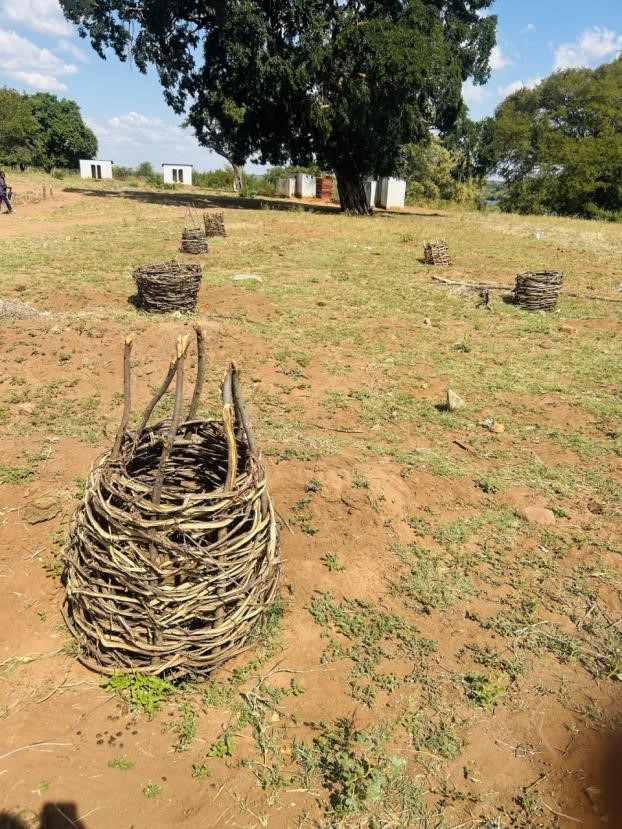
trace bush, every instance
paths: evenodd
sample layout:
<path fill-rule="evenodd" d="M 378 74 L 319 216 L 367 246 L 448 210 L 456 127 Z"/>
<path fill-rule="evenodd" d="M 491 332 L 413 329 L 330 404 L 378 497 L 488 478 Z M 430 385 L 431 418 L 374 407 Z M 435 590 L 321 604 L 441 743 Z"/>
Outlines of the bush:
<path fill-rule="evenodd" d="M 114 165 L 112 169 L 113 171 L 113 178 L 121 180 L 126 180 L 132 177 L 135 173 L 134 169 L 130 167 L 118 166 Z"/>
<path fill-rule="evenodd" d="M 230 169 L 219 169 L 205 172 L 195 172 L 193 175 L 193 183 L 197 186 L 209 189 L 220 189 L 233 191 L 233 171 Z"/>

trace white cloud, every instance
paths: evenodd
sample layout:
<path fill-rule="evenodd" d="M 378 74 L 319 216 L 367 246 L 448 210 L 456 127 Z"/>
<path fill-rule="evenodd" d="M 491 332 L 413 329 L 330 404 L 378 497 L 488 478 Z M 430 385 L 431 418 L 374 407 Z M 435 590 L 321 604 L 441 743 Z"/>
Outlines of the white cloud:
<path fill-rule="evenodd" d="M 55 36 L 69 36 L 73 30 L 71 25 L 63 16 L 58 0 L 0 0 L 0 19 L 6 24 L 41 34 Z"/>
<path fill-rule="evenodd" d="M 68 54 L 76 60 L 86 63 L 90 62 L 88 55 L 79 47 L 71 41 L 67 39 L 61 39 L 56 44 L 54 51 Z"/>
<path fill-rule="evenodd" d="M 63 91 L 67 89 L 66 85 L 60 81 L 59 77 L 78 73 L 78 68 L 73 64 L 67 63 L 46 48 L 41 48 L 15 32 L 0 29 L 1 57 L 0 72 L 11 81 L 37 89 L 49 91 Z"/>
<path fill-rule="evenodd" d="M 498 92 L 503 99 L 514 93 L 525 87 L 525 85 L 522 80 L 517 80 L 505 86 L 498 86 Z"/>
<path fill-rule="evenodd" d="M 594 63 L 602 62 L 607 58 L 612 58 L 622 51 L 622 36 L 609 29 L 594 27 L 583 32 L 574 43 L 566 43 L 562 44 L 554 50 L 554 69 L 558 70 L 588 66 Z"/>
<path fill-rule="evenodd" d="M 524 81 L 520 79 L 516 80 L 505 86 L 499 86 L 497 89 L 499 96 L 503 99 L 523 88 L 532 89 L 542 81 L 542 77 L 535 77 Z"/>
<path fill-rule="evenodd" d="M 106 152 L 113 157 L 123 151 L 140 150 L 131 154 L 132 158 L 140 160 L 145 157 L 153 157 L 155 153 L 164 161 L 183 161 L 191 154 L 197 153 L 198 145 L 193 133 L 158 117 L 147 116 L 134 111 L 112 116 L 103 123 L 90 119 L 85 119 L 88 125 L 95 132 L 101 147 L 106 148 Z M 177 157 L 168 158 L 172 155 Z"/>
<path fill-rule="evenodd" d="M 521 30 L 521 34 L 526 34 L 535 32 L 537 30 L 536 26 L 532 23 L 530 23 Z"/>
<path fill-rule="evenodd" d="M 462 95 L 467 105 L 471 106 L 475 104 L 481 104 L 490 98 L 492 93 L 486 86 L 475 85 L 471 79 L 469 79 L 463 84 L 462 91 Z"/>
<path fill-rule="evenodd" d="M 15 71 L 10 73 L 12 78 L 15 82 L 24 86 L 47 92 L 63 92 L 67 90 L 67 86 L 55 77 L 51 75 L 33 72 Z"/>
<path fill-rule="evenodd" d="M 490 65 L 492 70 L 499 70 L 512 65 L 512 61 L 507 58 L 503 53 L 501 47 L 496 44 L 492 51 L 490 59 Z"/>

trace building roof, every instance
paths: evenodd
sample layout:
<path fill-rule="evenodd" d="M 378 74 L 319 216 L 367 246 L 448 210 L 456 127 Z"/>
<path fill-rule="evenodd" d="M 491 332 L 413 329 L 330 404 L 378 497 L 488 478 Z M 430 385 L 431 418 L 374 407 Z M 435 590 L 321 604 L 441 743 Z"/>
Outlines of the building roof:
<path fill-rule="evenodd" d="M 106 161 L 104 162 L 114 163 L 114 161 L 113 160 L 103 159 L 79 159 L 79 161 L 92 162 L 99 162 Z"/>
<path fill-rule="evenodd" d="M 193 167 L 193 165 L 192 164 L 182 163 L 173 163 L 165 162 L 167 163 L 162 163 L 161 167 L 162 166 L 166 166 L 183 167 Z"/>

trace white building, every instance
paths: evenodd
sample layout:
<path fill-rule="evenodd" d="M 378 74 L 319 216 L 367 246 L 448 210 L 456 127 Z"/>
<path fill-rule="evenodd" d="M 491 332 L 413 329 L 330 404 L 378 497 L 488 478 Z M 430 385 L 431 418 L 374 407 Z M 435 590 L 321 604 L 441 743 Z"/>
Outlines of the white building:
<path fill-rule="evenodd" d="M 372 179 L 368 179 L 363 182 L 364 188 L 368 207 L 372 207 L 373 208 L 376 204 L 377 186 L 377 182 Z"/>
<path fill-rule="evenodd" d="M 175 184 L 192 185 L 192 175 L 193 165 L 187 164 L 178 164 L 162 163 L 163 173 L 163 177 L 164 183 Z"/>
<path fill-rule="evenodd" d="M 296 181 L 294 176 L 289 176 L 291 177 L 278 179 L 278 194 L 283 197 L 289 198 L 293 198 L 295 194 L 295 181 Z"/>
<path fill-rule="evenodd" d="M 110 160 L 103 160 L 93 159 L 89 160 L 79 159 L 80 176 L 84 179 L 113 179 L 112 168 L 113 162 Z"/>
<path fill-rule="evenodd" d="M 376 191 L 376 206 L 384 209 L 404 207 L 405 203 L 406 185 L 405 180 L 389 177 L 385 177 L 379 179 Z"/>
<path fill-rule="evenodd" d="M 301 198 L 315 198 L 316 194 L 316 179 L 314 175 L 302 173 L 295 173 L 295 196 Z"/>

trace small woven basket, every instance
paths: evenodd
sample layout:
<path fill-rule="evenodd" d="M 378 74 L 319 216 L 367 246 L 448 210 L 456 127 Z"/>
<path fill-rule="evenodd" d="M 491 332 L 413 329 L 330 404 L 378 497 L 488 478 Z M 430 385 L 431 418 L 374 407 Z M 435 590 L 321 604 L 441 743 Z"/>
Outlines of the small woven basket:
<path fill-rule="evenodd" d="M 88 478 L 84 499 L 73 515 L 65 552 L 63 616 L 77 643 L 79 661 L 104 674 L 128 670 L 174 678 L 208 674 L 216 667 L 249 647 L 253 632 L 274 598 L 279 571 L 278 538 L 273 506 L 267 492 L 265 472 L 241 393 L 236 368 L 231 364 L 223 381 L 223 420 L 204 420 L 196 417 L 206 362 L 205 332 L 197 326 L 198 358 L 197 379 L 188 415 L 182 418 L 184 365 L 189 337 L 180 338 L 176 357 L 161 387 L 149 404 L 137 431 L 129 431 L 131 337 L 126 340 L 124 363 L 124 413 L 114 447 L 97 461 Z M 148 428 L 149 418 L 176 376 L 176 385 L 173 416 Z"/>
<path fill-rule="evenodd" d="M 426 241 L 424 244 L 424 258 L 425 264 L 437 266 L 451 266 L 451 261 L 449 255 L 448 247 L 446 241 L 441 239 L 433 241 Z"/>
<path fill-rule="evenodd" d="M 209 249 L 205 231 L 202 229 L 190 228 L 186 228 L 182 233 L 180 245 L 180 251 L 185 253 L 196 254 L 207 253 Z"/>
<path fill-rule="evenodd" d="M 137 296 L 136 305 L 142 310 L 152 313 L 164 313 L 174 311 L 180 311 L 184 313 L 192 313 L 196 307 L 198 293 L 202 276 L 202 269 L 200 265 L 180 265 L 175 259 L 166 262 L 140 267 L 134 270 L 132 275 L 137 287 Z"/>
<path fill-rule="evenodd" d="M 556 307 L 557 302 L 563 283 L 563 273 L 555 271 L 541 271 L 539 272 L 525 272 L 517 275 L 514 293 L 516 304 L 523 308 L 534 311 L 553 311 Z"/>
<path fill-rule="evenodd" d="M 224 222 L 224 212 L 205 212 L 203 216 L 204 221 L 205 235 L 207 237 L 226 237 L 226 232 Z"/>
<path fill-rule="evenodd" d="M 203 272 L 200 265 L 181 265 L 174 258 L 168 262 L 161 262 L 156 265 L 144 265 L 133 272 L 132 277 L 136 285 L 137 294 L 136 305 L 142 310 L 154 314 L 164 314 L 170 311 L 180 311 L 186 314 L 192 313 L 196 307 L 198 294 Z"/>

